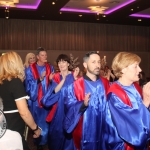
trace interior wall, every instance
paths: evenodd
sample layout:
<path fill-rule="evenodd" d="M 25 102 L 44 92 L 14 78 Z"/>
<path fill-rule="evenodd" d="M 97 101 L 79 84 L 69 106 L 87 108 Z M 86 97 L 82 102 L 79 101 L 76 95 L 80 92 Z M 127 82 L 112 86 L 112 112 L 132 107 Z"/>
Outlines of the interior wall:
<path fill-rule="evenodd" d="M 32 20 L 10 19 L 8 20 L 4 19 L 0 19 L 0 52 L 4 52 L 9 50 L 13 50 L 18 52 L 21 56 L 24 62 L 25 55 L 30 52 L 35 52 L 37 47 L 41 46 L 47 49 L 48 53 L 48 60 L 53 64 L 59 54 L 64 53 L 69 55 L 71 52 L 75 57 L 79 57 L 80 64 L 80 68 L 83 69 L 82 64 L 82 56 L 89 51 L 98 51 L 101 57 L 107 56 L 107 63 L 110 68 L 112 60 L 117 52 L 124 51 L 133 52 L 138 54 L 142 58 L 141 67 L 148 78 L 150 75 L 150 27 L 136 26 L 119 25 L 111 24 L 102 24 L 71 22 L 52 21 L 38 20 Z"/>

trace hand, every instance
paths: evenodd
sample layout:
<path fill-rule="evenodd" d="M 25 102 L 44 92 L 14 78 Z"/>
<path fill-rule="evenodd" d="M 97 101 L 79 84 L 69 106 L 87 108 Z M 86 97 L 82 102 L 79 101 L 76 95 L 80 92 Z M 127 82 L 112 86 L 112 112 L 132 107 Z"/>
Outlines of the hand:
<path fill-rule="evenodd" d="M 46 71 L 42 72 L 42 74 L 40 78 L 40 80 L 43 80 L 46 75 Z"/>
<path fill-rule="evenodd" d="M 84 105 L 87 106 L 88 106 L 88 105 L 90 98 L 91 93 L 89 93 L 85 95 L 84 101 Z"/>
<path fill-rule="evenodd" d="M 38 130 L 34 131 L 33 138 L 38 138 L 41 134 L 41 129 L 39 127 Z"/>
<path fill-rule="evenodd" d="M 55 73 L 51 73 L 49 76 L 49 80 L 51 81 L 52 80 Z"/>
<path fill-rule="evenodd" d="M 73 75 L 75 80 L 76 80 L 80 70 L 79 67 L 76 67 L 74 71 L 74 74 Z"/>
<path fill-rule="evenodd" d="M 150 103 L 150 91 L 149 93 L 150 89 L 150 82 L 149 82 L 143 86 L 143 102 L 146 107 L 149 107 Z"/>

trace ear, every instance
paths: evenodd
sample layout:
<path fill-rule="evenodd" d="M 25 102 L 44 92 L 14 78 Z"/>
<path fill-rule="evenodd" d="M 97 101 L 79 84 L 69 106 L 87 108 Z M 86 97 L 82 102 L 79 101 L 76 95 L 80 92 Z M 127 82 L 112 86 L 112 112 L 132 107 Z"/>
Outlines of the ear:
<path fill-rule="evenodd" d="M 83 64 L 84 68 L 88 69 L 87 68 L 87 63 L 85 61 Z"/>
<path fill-rule="evenodd" d="M 124 68 L 124 70 L 123 68 L 121 72 L 124 74 L 126 73 L 127 69 L 128 68 Z"/>

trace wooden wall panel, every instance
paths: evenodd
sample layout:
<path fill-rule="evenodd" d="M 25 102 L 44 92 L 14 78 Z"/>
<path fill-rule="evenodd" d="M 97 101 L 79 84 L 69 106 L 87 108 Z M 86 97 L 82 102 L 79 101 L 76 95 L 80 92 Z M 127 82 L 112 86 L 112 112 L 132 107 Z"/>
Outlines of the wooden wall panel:
<path fill-rule="evenodd" d="M 150 27 L 130 26 L 123 25 L 105 24 L 80 23 L 76 22 L 64 22 L 54 21 L 32 20 L 12 20 L 0 19 L 0 49 L 9 50 L 9 49 L 20 50 L 34 50 L 40 46 L 44 47 L 49 50 L 60 50 L 65 51 L 70 50 L 81 51 L 89 51 L 93 50 L 106 51 L 136 51 L 149 52 L 150 46 Z"/>

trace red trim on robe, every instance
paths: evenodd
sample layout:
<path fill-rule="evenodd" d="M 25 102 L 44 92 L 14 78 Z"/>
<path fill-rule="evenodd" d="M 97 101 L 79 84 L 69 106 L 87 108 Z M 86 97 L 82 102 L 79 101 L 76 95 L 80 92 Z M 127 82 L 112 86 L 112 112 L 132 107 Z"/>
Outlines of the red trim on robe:
<path fill-rule="evenodd" d="M 34 63 L 30 65 L 31 69 L 34 79 L 36 79 L 36 80 L 40 78 L 36 65 L 36 63 Z M 42 85 L 40 82 L 38 85 L 38 103 L 40 108 L 42 108 L 42 103 L 41 105 L 40 101 L 43 96 Z M 48 63 L 45 63 L 46 71 L 46 86 L 48 89 L 49 81 L 49 76 L 51 73 L 51 69 Z"/>
<path fill-rule="evenodd" d="M 53 118 L 57 108 L 58 104 L 58 102 L 56 102 L 52 107 L 52 108 L 49 113 L 47 117 L 46 116 L 46 121 L 49 122 L 51 122 Z M 55 82 L 59 84 L 60 82 L 60 73 L 56 73 L 53 78 Z"/>
<path fill-rule="evenodd" d="M 111 87 L 110 86 L 109 90 L 107 94 L 111 93 L 111 92 L 118 96 L 123 102 L 124 103 L 127 105 L 132 107 L 132 104 L 128 96 L 125 91 L 121 88 L 122 87 L 117 84 L 117 83 L 113 83 Z M 126 150 L 134 150 L 134 146 L 130 145 L 132 144 L 126 143 L 124 145 Z M 140 86 L 136 83 L 134 83 L 134 85 L 137 90 L 141 96 L 142 98 L 142 90 Z"/>
<path fill-rule="evenodd" d="M 84 100 L 85 94 L 84 79 L 82 76 L 81 78 L 80 78 L 74 82 L 74 89 L 75 95 L 77 99 L 77 100 L 82 101 Z M 81 116 L 79 121 L 76 127 L 73 132 L 73 137 L 74 143 L 77 149 L 80 150 L 82 135 L 83 118 L 83 117 L 84 116 Z M 106 79 L 102 77 L 100 77 L 101 80 L 104 86 L 104 88 L 106 92 L 106 94 L 109 88 L 109 81 Z"/>

